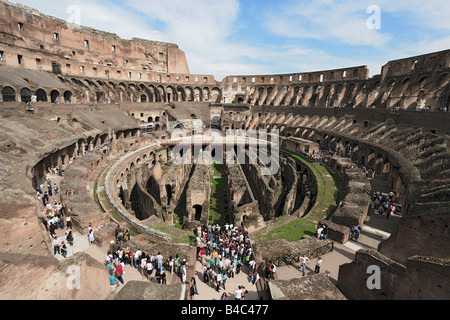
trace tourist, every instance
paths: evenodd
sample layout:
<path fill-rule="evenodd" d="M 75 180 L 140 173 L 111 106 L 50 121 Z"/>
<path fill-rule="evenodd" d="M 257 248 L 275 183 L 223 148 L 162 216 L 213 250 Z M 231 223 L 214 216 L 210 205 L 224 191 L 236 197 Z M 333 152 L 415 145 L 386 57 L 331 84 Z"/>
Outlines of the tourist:
<path fill-rule="evenodd" d="M 306 263 L 310 260 L 306 255 L 305 253 L 300 259 L 301 264 L 300 262 L 301 271 L 303 275 L 304 277 L 305 275 L 305 271 Z"/>
<path fill-rule="evenodd" d="M 245 296 L 248 292 L 244 286 L 241 286 L 241 300 L 245 300 Z"/>
<path fill-rule="evenodd" d="M 111 290 L 115 290 L 119 285 L 119 284 L 116 278 L 113 274 L 110 273 L 109 278 L 110 282 Z"/>
<path fill-rule="evenodd" d="M 62 241 L 61 246 L 61 253 L 64 258 L 66 258 L 67 254 L 67 247 L 64 241 Z"/>
<path fill-rule="evenodd" d="M 168 260 L 169 270 L 170 270 L 170 274 L 173 274 L 174 266 L 174 260 L 172 256 L 170 256 Z"/>
<path fill-rule="evenodd" d="M 274 265 L 271 260 L 268 261 L 267 270 L 267 277 L 268 279 L 272 279 L 273 281 L 274 277 L 273 272 L 273 267 Z"/>
<path fill-rule="evenodd" d="M 321 260 L 320 256 L 316 262 L 316 264 L 315 268 L 314 273 L 320 273 L 320 268 L 322 264 L 322 258 Z"/>
<path fill-rule="evenodd" d="M 326 240 L 328 239 L 329 235 L 329 229 L 327 224 L 325 223 L 324 222 L 323 229 L 323 239 Z"/>
<path fill-rule="evenodd" d="M 222 275 L 222 283 L 224 290 L 226 290 L 225 285 L 226 285 L 227 275 L 226 277 L 226 272 L 224 271 Z"/>
<path fill-rule="evenodd" d="M 163 255 L 162 257 L 161 252 L 158 252 L 158 255 L 156 256 L 157 262 L 157 267 L 161 274 L 163 271 Z"/>
<path fill-rule="evenodd" d="M 123 268 L 121 263 L 117 263 L 119 264 L 116 267 L 117 277 L 119 281 L 123 284 L 124 284 L 124 283 L 123 276 L 122 278 L 124 271 L 123 273 Z"/>
<path fill-rule="evenodd" d="M 140 261 L 140 272 L 143 278 L 148 278 L 147 269 L 147 259 L 144 252 Z"/>
<path fill-rule="evenodd" d="M 326 278 L 330 278 L 330 271 L 326 270 L 324 274 Z"/>
<path fill-rule="evenodd" d="M 180 258 L 178 254 L 177 253 L 174 259 L 174 269 L 175 273 L 179 274 L 179 269 L 181 265 L 180 262 L 181 259 Z"/>
<path fill-rule="evenodd" d="M 235 300 L 241 300 L 242 298 L 242 288 L 241 286 L 237 286 L 239 287 L 234 291 L 235 295 Z"/>
<path fill-rule="evenodd" d="M 146 264 L 147 278 L 150 282 L 152 278 L 152 275 L 154 268 L 153 264 L 151 260 L 152 259 L 147 259 Z"/>
<path fill-rule="evenodd" d="M 126 242 L 130 240 L 130 235 L 129 230 L 126 230 L 124 234 L 123 235 L 123 240 Z"/>
<path fill-rule="evenodd" d="M 256 283 L 260 278 L 259 273 L 255 272 L 252 278 L 252 285 L 255 285 Z"/>
<path fill-rule="evenodd" d="M 94 233 L 93 235 L 93 230 L 91 229 L 88 236 L 89 244 L 89 246 L 93 245 L 95 240 Z"/>
<path fill-rule="evenodd" d="M 207 283 L 209 282 L 208 277 L 208 268 L 206 264 L 203 264 L 202 268 L 203 272 L 203 280 L 206 284 Z"/>
<path fill-rule="evenodd" d="M 161 275 L 161 284 L 167 284 L 167 277 L 165 272 L 164 271 Z"/>
<path fill-rule="evenodd" d="M 198 294 L 198 293 L 196 281 L 195 277 L 194 275 L 191 279 L 191 283 L 193 283 L 195 294 L 199 295 Z"/>
<path fill-rule="evenodd" d="M 72 233 L 71 229 L 70 231 L 69 229 L 67 236 L 66 235 L 66 239 L 71 247 L 72 245 L 73 247 L 74 239 Z"/>
<path fill-rule="evenodd" d="M 228 296 L 226 292 L 223 292 L 222 296 L 221 296 L 220 300 L 224 301 L 228 300 Z"/>
<path fill-rule="evenodd" d="M 216 276 L 216 291 L 219 292 L 222 281 L 222 277 L 220 273 L 219 272 Z"/>
<path fill-rule="evenodd" d="M 357 242 L 361 231 L 361 228 L 358 226 L 354 225 L 354 227 L 352 231 L 353 231 L 352 234 L 353 240 Z"/>
<path fill-rule="evenodd" d="M 136 268 L 137 269 L 140 264 L 140 260 L 142 255 L 142 251 L 139 249 L 137 249 L 132 258 L 134 268 Z"/>
<path fill-rule="evenodd" d="M 191 280 L 189 288 L 189 296 L 190 300 L 195 300 L 195 289 L 193 281 Z"/>
<path fill-rule="evenodd" d="M 52 243 L 53 244 L 54 254 L 55 255 L 57 254 L 55 253 L 61 254 L 60 249 L 60 241 L 56 235 Z"/>
<path fill-rule="evenodd" d="M 186 283 L 186 278 L 187 272 L 186 265 L 186 261 L 185 258 L 181 264 L 180 271 L 181 273 L 182 283 Z"/>
<path fill-rule="evenodd" d="M 321 240 L 323 236 L 322 234 L 323 230 L 323 227 L 319 227 L 316 232 L 316 235 L 317 239 Z"/>

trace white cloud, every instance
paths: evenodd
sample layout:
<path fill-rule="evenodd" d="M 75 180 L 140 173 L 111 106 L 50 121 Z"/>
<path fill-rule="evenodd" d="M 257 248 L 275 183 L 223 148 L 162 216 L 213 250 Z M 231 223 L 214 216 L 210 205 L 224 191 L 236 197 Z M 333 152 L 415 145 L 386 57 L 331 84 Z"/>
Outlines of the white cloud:
<path fill-rule="evenodd" d="M 275 10 L 266 13 L 267 17 L 266 26 L 269 31 L 279 36 L 291 38 L 306 38 L 331 41 L 358 46 L 360 45 L 378 47 L 382 46 L 388 42 L 392 35 L 383 33 L 377 29 L 370 29 L 367 25 L 367 20 L 371 18 L 372 13 L 367 13 L 367 9 L 369 5 L 359 2 L 349 5 L 348 2 L 340 2 L 328 0 L 319 0 L 317 1 L 299 2 L 295 4 L 281 2 L 280 6 Z"/>
<path fill-rule="evenodd" d="M 60 19 L 78 23 L 84 26 L 116 34 L 125 39 L 130 39 L 134 37 L 140 38 L 144 38 L 163 41 L 163 35 L 158 31 L 150 27 L 143 19 L 139 19 L 136 15 L 129 11 L 124 10 L 122 6 L 109 2 L 94 0 L 60 0 L 56 2 L 52 1 L 26 0 L 15 1 L 17 2 L 32 7 L 44 14 L 56 17 Z M 70 8 L 78 8 L 78 12 L 67 10 Z M 76 19 L 73 18 L 76 13 Z"/>
<path fill-rule="evenodd" d="M 450 1 L 440 0 L 429 0 L 425 1 L 421 0 L 377 0 L 376 3 L 380 7 L 382 12 L 386 12 L 394 14 L 401 14 L 406 16 L 411 25 L 427 28 L 434 30 L 446 30 L 450 29 L 450 21 L 449 17 L 450 13 Z"/>

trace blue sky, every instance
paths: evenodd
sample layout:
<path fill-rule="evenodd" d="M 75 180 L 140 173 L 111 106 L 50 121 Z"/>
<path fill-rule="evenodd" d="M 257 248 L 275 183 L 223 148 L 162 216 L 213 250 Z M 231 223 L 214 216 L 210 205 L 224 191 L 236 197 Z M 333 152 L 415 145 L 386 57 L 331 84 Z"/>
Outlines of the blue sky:
<path fill-rule="evenodd" d="M 450 0 L 361 0 L 357 1 L 319 0 L 314 1 L 298 0 L 111 0 L 63 0 L 55 1 L 28 0 L 14 1 L 33 7 L 43 13 L 98 29 L 115 33 L 126 40 L 135 37 L 175 43 L 185 52 L 191 73 L 214 75 L 218 82 L 228 75 L 276 74 L 315 71 L 363 65 L 367 65 L 372 76 L 380 73 L 382 65 L 389 61 L 446 49 L 450 49 Z M 377 28 L 368 28 L 369 21 Z"/>

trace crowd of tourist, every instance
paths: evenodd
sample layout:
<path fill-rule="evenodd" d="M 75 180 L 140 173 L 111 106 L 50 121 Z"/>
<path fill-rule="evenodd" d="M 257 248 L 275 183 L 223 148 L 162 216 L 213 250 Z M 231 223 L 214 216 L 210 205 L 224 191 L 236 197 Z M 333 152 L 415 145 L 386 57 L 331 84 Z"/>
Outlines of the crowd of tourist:
<path fill-rule="evenodd" d="M 388 195 L 384 195 L 380 192 L 374 190 L 371 201 L 371 206 L 379 215 L 381 218 L 384 214 L 388 220 L 390 216 L 395 213 L 397 209 L 394 203 L 396 196 L 395 192 L 394 191 L 390 191 Z"/>
<path fill-rule="evenodd" d="M 110 282 L 112 289 L 120 284 L 119 282 L 123 284 L 123 270 L 126 266 L 130 266 L 138 270 L 142 277 L 151 282 L 155 281 L 160 284 L 168 284 L 168 277 L 163 267 L 165 264 L 166 270 L 170 270 L 170 274 L 176 273 L 180 275 L 183 283 L 186 283 L 186 278 L 187 272 L 185 259 L 181 260 L 177 254 L 174 259 L 172 256 L 165 260 L 161 252 L 146 252 L 139 248 L 136 250 L 131 250 L 127 243 L 130 239 L 130 230 L 122 229 L 119 224 L 115 230 L 115 240 L 111 241 L 105 260 L 105 264 L 108 268 L 110 276 Z"/>
<path fill-rule="evenodd" d="M 224 226 L 215 225 L 199 226 L 196 231 L 196 235 L 197 255 L 203 266 L 203 281 L 218 292 L 222 289 L 226 290 L 227 280 L 240 273 L 243 265 L 251 267 L 254 263 L 251 245 L 247 230 L 245 226 L 239 227 L 228 222 Z M 241 298 L 245 297 L 245 292 L 241 292 Z M 250 268 L 250 272 L 254 272 L 254 269 Z"/>
<path fill-rule="evenodd" d="M 71 217 L 67 215 L 65 206 L 58 200 L 59 188 L 54 181 L 52 185 L 52 175 L 64 176 L 63 175 L 65 168 L 64 166 L 60 166 L 53 168 L 47 167 L 47 175 L 45 183 L 36 187 L 37 197 L 43 206 L 43 210 L 41 220 L 44 226 L 49 233 L 52 239 L 53 255 L 60 254 L 65 258 L 66 258 L 68 250 L 67 244 L 72 247 L 74 244 L 74 238 L 72 232 L 72 224 Z M 56 230 L 64 230 L 64 236 L 57 237 Z"/>

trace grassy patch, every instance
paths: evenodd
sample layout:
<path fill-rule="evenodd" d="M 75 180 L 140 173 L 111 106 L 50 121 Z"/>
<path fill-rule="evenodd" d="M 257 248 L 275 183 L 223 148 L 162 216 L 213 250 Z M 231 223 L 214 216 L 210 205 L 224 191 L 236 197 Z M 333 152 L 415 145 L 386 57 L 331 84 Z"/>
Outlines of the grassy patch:
<path fill-rule="evenodd" d="M 94 187 L 93 194 L 94 200 L 98 206 L 100 211 L 100 212 L 105 213 L 105 211 L 100 203 L 98 196 L 97 191 L 98 182 L 96 182 Z"/>
<path fill-rule="evenodd" d="M 211 194 L 210 199 L 209 222 L 211 224 L 217 223 L 221 224 L 224 217 L 226 213 L 226 207 L 225 207 L 227 196 L 225 179 L 222 175 L 222 164 L 214 163 L 212 165 L 213 172 L 211 178 Z"/>

